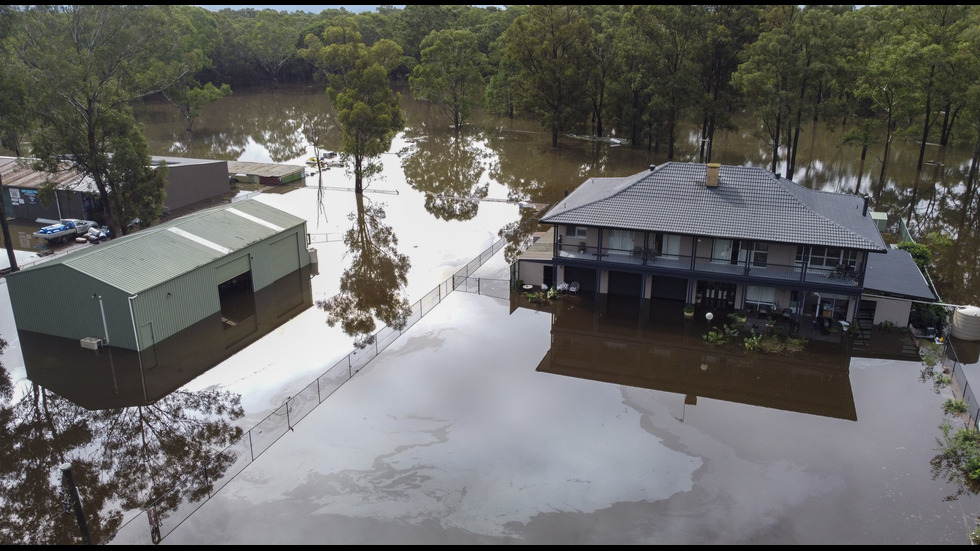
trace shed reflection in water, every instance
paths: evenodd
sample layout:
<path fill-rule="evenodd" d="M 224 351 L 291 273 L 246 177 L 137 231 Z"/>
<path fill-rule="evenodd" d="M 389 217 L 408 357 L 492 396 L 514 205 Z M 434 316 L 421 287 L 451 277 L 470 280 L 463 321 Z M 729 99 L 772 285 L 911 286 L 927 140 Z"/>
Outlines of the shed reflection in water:
<path fill-rule="evenodd" d="M 246 318 L 240 319 L 232 326 L 224 322 L 221 311 L 139 353 L 109 345 L 97 351 L 83 350 L 77 340 L 49 336 L 27 331 L 18 331 L 28 378 L 33 382 L 89 410 L 96 410 L 148 405 L 166 396 L 270 332 L 313 305 L 309 270 L 309 265 L 284 277 L 254 294 L 254 312 L 248 309 Z"/>
<path fill-rule="evenodd" d="M 848 420 L 857 420 L 849 373 L 851 355 L 845 344 L 810 341 L 806 350 L 783 355 L 749 351 L 733 344 L 718 346 L 706 344 L 702 337 L 706 329 L 705 319 L 684 319 L 681 313 L 683 304 L 661 301 L 618 300 L 601 295 L 595 302 L 589 297 L 572 297 L 552 303 L 551 349 L 537 367 L 537 371 L 685 395 L 685 404 L 692 405 L 701 397 Z"/>

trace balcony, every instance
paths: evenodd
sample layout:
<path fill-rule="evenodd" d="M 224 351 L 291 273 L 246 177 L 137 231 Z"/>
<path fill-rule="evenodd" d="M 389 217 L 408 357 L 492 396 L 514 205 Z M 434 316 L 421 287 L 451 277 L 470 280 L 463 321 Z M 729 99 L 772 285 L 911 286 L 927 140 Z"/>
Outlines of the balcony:
<path fill-rule="evenodd" d="M 598 248 L 575 243 L 563 243 L 559 245 L 558 257 L 565 260 L 577 260 L 597 263 L 605 269 L 615 269 L 619 266 L 628 266 L 667 275 L 671 272 L 683 272 L 685 277 L 694 276 L 708 277 L 722 275 L 741 280 L 757 280 L 759 285 L 783 285 L 794 282 L 845 289 L 860 288 L 860 274 L 831 268 L 768 263 L 762 267 L 743 261 L 736 263 L 714 261 L 706 256 L 659 254 L 655 251 L 639 249 L 627 250 L 604 248 L 600 252 Z"/>

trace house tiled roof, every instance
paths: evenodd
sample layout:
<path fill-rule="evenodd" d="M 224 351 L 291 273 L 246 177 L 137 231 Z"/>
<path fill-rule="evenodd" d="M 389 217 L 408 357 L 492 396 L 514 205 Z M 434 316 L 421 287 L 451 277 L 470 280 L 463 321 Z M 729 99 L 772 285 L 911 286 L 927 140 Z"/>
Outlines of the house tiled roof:
<path fill-rule="evenodd" d="M 811 190 L 758 167 L 720 166 L 718 187 L 706 186 L 707 164 L 670 162 L 624 178 L 591 178 L 551 208 L 541 221 L 550 224 L 568 224 L 737 239 L 829 246 L 880 252 L 884 252 L 886 247 L 870 215 L 866 215 L 864 199 L 858 196 Z"/>

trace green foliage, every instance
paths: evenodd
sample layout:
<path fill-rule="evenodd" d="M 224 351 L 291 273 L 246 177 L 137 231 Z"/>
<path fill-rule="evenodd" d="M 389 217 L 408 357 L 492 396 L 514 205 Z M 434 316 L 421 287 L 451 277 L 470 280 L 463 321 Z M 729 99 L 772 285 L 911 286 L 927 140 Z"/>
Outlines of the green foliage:
<path fill-rule="evenodd" d="M 17 56 L 7 62 L 16 65 L 33 81 L 45 83 L 32 89 L 32 105 L 38 124 L 31 136 L 31 150 L 35 169 L 54 173 L 70 169 L 90 177 L 100 195 L 104 221 L 116 235 L 123 235 L 129 212 L 117 212 L 119 206 L 148 214 L 161 193 L 150 189 L 151 182 L 138 174 L 135 164 L 150 165 L 142 134 L 131 113 L 131 101 L 163 90 L 188 69 L 180 46 L 179 27 L 174 25 L 171 7 L 166 5 L 79 5 L 62 7 L 34 6 L 27 7 L 14 42 Z M 139 175 L 132 189 L 125 176 Z M 153 192 L 146 201 L 140 196 L 149 190 Z M 111 191 L 120 195 L 110 198 Z"/>
<path fill-rule="evenodd" d="M 909 252 L 915 262 L 920 269 L 924 271 L 932 264 L 932 253 L 927 246 L 916 242 L 903 241 L 903 242 L 896 244 L 897 248 Z"/>
<path fill-rule="evenodd" d="M 556 287 L 552 286 L 553 287 L 550 287 L 547 293 L 548 298 L 553 300 L 558 298 L 559 295 L 558 291 Z"/>
<path fill-rule="evenodd" d="M 711 345 L 721 345 L 728 342 L 729 336 L 723 329 L 713 328 L 706 333 L 702 337 L 705 342 Z"/>
<path fill-rule="evenodd" d="M 436 104 L 449 118 L 455 128 L 460 128 L 469 115 L 473 106 L 479 102 L 484 92 L 484 84 L 481 68 L 486 62 L 486 56 L 478 50 L 476 35 L 468 30 L 444 30 L 431 32 L 422 42 L 422 54 L 421 62 L 413 68 L 409 82 L 415 98 Z"/>
<path fill-rule="evenodd" d="M 943 353 L 941 345 L 929 341 L 920 343 L 919 350 L 921 362 L 931 369 L 940 363 Z"/>
<path fill-rule="evenodd" d="M 586 85 L 584 68 L 588 66 L 589 56 L 587 45 L 592 33 L 587 20 L 578 6 L 568 5 L 532 5 L 527 13 L 517 18 L 503 34 L 504 55 L 520 67 L 519 77 L 512 82 L 520 112 L 536 119 L 552 132 L 552 144 L 557 145 L 558 132 L 584 119 L 589 107 L 582 92 Z"/>
<path fill-rule="evenodd" d="M 955 399 L 947 399 L 942 408 L 945 413 L 950 414 L 965 414 L 968 410 L 968 405 L 963 400 Z"/>
<path fill-rule="evenodd" d="M 980 433 L 976 429 L 960 428 L 953 431 L 949 421 L 944 421 L 941 426 L 942 438 L 939 449 L 943 457 L 958 469 L 960 478 L 965 481 L 974 482 L 980 481 Z"/>
<path fill-rule="evenodd" d="M 391 89 L 388 74 L 400 64 L 401 49 L 393 40 L 381 39 L 369 48 L 362 44 L 356 21 L 352 17 L 338 19 L 338 25 L 327 27 L 322 36 L 308 35 L 306 39 L 307 47 L 298 53 L 315 65 L 328 79 L 327 93 L 336 111 L 341 130 L 342 153 L 345 160 L 352 159 L 355 193 L 362 194 L 366 181 L 380 172 L 381 166 L 377 159 L 382 154 L 387 152 L 396 133 L 404 127 L 404 116 L 399 105 L 400 96 Z"/>

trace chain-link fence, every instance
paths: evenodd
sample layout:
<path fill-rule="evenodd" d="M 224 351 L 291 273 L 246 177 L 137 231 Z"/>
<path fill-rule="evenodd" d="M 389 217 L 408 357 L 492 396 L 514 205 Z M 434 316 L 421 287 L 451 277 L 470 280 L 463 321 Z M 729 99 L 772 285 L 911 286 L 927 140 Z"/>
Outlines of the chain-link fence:
<path fill-rule="evenodd" d="M 960 399 L 966 403 L 968 409 L 969 423 L 969 428 L 980 428 L 980 402 L 975 395 L 971 385 L 969 384 L 963 364 L 959 360 L 955 350 L 948 338 L 945 337 L 942 358 L 942 367 L 949 372 L 954 381 L 957 395 L 961 396 Z"/>
<path fill-rule="evenodd" d="M 456 289 L 504 298 L 508 298 L 509 281 L 474 278 L 469 277 L 507 243 L 501 238 L 472 261 L 415 303 L 404 329 L 400 330 L 384 327 L 375 334 L 373 342 L 363 349 L 356 349 L 331 367 L 306 387 L 245 433 L 242 438 L 215 455 L 199 470 L 183 478 L 177 486 L 126 521 L 118 531 L 101 543 L 128 544 L 134 545 L 158 543 L 272 445 L 288 431 L 425 315 L 438 305 L 444 297 Z"/>

